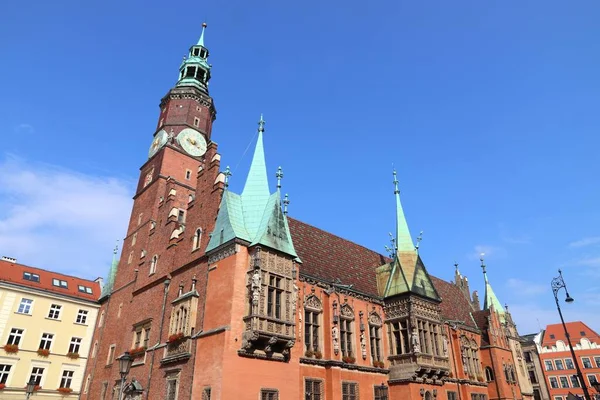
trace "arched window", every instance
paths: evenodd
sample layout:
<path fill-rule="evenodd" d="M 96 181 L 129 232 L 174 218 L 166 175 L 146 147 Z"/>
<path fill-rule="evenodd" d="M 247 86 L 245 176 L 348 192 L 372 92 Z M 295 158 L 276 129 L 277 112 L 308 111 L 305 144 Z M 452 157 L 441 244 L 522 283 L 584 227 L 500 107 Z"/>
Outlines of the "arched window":
<path fill-rule="evenodd" d="M 494 379 L 494 375 L 493 371 L 490 367 L 486 367 L 485 369 L 486 381 L 489 382 L 493 381 Z"/>
<path fill-rule="evenodd" d="M 130 264 L 131 264 L 133 256 L 133 252 L 132 250 L 129 254 L 127 263 Z"/>
<path fill-rule="evenodd" d="M 154 274 L 156 271 L 158 259 L 158 255 L 154 255 L 151 262 L 150 266 L 150 270 L 149 274 Z"/>
<path fill-rule="evenodd" d="M 431 392 L 427 391 L 425 394 L 424 399 L 427 400 L 432 400 L 432 396 Z"/>
<path fill-rule="evenodd" d="M 198 229 L 197 228 L 193 237 L 193 250 L 194 250 L 198 249 L 201 245 L 202 234 L 202 230 L 203 229 L 199 228 Z"/>
<path fill-rule="evenodd" d="M 342 356 L 347 357 L 345 356 L 354 357 L 353 344 L 353 333 L 354 315 L 354 311 L 351 306 L 347 304 L 343 304 L 340 309 L 340 345 Z"/>

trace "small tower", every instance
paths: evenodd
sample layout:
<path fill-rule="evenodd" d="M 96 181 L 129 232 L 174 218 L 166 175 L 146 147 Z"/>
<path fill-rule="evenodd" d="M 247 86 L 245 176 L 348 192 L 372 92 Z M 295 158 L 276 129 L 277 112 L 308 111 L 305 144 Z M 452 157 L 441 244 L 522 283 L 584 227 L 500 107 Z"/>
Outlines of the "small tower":
<path fill-rule="evenodd" d="M 207 94 L 208 94 L 208 83 L 210 79 L 211 64 L 208 64 L 209 51 L 204 44 L 204 36 L 207 23 L 202 23 L 202 32 L 197 44 L 190 47 L 188 56 L 184 58 L 179 69 L 179 77 L 176 87 L 193 86 Z"/>

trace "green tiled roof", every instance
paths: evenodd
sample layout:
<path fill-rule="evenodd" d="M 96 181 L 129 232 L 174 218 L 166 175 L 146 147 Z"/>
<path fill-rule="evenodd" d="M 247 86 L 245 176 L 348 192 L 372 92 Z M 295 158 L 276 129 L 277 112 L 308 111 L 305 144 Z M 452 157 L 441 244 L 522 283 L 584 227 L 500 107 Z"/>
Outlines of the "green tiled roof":
<path fill-rule="evenodd" d="M 384 280 L 388 279 L 382 294 L 385 298 L 406 293 L 414 293 L 437 301 L 441 300 L 421 259 L 413 243 L 403 209 L 401 204 L 396 171 L 394 171 L 394 178 L 396 205 L 396 227 L 395 252 L 394 259 L 390 264 L 386 264 L 389 268 L 379 268 L 378 272 Z"/>
<path fill-rule="evenodd" d="M 106 282 L 102 288 L 101 294 L 99 299 L 103 299 L 111 294 L 114 287 L 115 278 L 117 273 L 119 260 L 117 257 L 118 249 L 118 244 L 113 251 L 113 258 L 109 272 Z"/>
<path fill-rule="evenodd" d="M 484 311 L 492 308 L 499 313 L 503 322 L 504 322 L 504 317 L 505 311 L 501 303 L 495 294 L 490 283 L 489 283 L 486 270 L 485 269 L 485 265 L 481 265 L 484 269 L 483 270 L 485 285 Z"/>
<path fill-rule="evenodd" d="M 281 195 L 279 189 L 274 193 L 270 195 L 266 168 L 263 139 L 264 122 L 261 115 L 259 126 L 258 138 L 248 176 L 241 196 L 226 190 L 222 199 L 215 227 L 208 244 L 207 251 L 213 250 L 222 244 L 237 238 L 249 242 L 251 246 L 256 245 L 262 245 L 280 251 L 293 257 L 299 261 L 291 238 L 286 215 L 282 211 Z"/>

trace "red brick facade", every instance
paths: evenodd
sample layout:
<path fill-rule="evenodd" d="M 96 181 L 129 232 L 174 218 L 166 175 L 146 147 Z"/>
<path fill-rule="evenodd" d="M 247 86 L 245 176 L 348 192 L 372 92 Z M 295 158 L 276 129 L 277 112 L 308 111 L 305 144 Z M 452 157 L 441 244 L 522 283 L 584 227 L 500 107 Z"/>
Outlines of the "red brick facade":
<path fill-rule="evenodd" d="M 505 375 L 502 367 L 516 364 L 496 314 L 488 312 L 479 325 L 473 317 L 476 311 L 470 295 L 454 284 L 432 277 L 442 301 L 431 305 L 416 297 L 384 299 L 378 295 L 375 269 L 390 261 L 387 257 L 293 219 L 288 220 L 293 241 L 302 264 L 296 263 L 292 294 L 283 306 L 292 315 L 287 315 L 283 337 L 288 337 L 278 357 L 253 349 L 247 328 L 251 295 L 249 278 L 257 248 L 238 240 L 223 244 L 206 255 L 205 250 L 214 226 L 225 185 L 225 176 L 221 173 L 216 144 L 210 140 L 215 113 L 211 98 L 197 88 L 176 87 L 163 99 L 157 130 L 165 129 L 172 137 L 142 166 L 130 221 L 112 291 L 102 302 L 101 313 L 94 337 L 94 345 L 86 373 L 90 383 L 80 398 L 87 400 L 115 399 L 118 392 L 119 375 L 117 357 L 125 351 L 136 351 L 136 359 L 128 377 L 137 381 L 142 392 L 131 391 L 128 398 L 158 399 L 247 400 L 265 399 L 330 400 L 377 399 L 472 400 L 529 398 L 519 390 L 519 383 Z M 439 313 L 440 330 L 432 331 L 435 343 L 421 337 L 424 351 L 397 355 L 391 345 L 400 345 L 387 318 L 394 301 L 402 301 L 410 307 L 431 307 Z M 209 144 L 205 155 L 199 158 L 186 154 L 174 142 L 183 128 L 197 129 Z M 291 259 L 272 251 L 267 257 L 278 265 L 291 265 Z M 492 368 L 491 380 L 486 380 L 485 367 Z M 273 338 L 265 348 L 282 345 Z M 414 375 L 406 376 L 406 368 L 416 368 Z M 490 322 L 496 339 L 489 339 Z"/>

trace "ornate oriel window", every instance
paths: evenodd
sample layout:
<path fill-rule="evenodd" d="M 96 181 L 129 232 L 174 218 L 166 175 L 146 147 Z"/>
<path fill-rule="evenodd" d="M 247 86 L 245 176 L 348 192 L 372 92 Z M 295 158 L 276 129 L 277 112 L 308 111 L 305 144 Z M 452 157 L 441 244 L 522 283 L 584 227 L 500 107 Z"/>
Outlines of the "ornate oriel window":
<path fill-rule="evenodd" d="M 246 356 L 259 357 L 265 356 L 278 359 L 289 359 L 289 349 L 294 345 L 296 336 L 295 325 L 297 290 L 292 273 L 293 267 L 293 259 L 271 250 L 256 247 L 250 250 L 249 266 L 247 273 L 248 313 L 244 318 L 246 330 L 242 339 L 242 348 L 238 354 Z M 257 354 L 256 350 L 261 350 Z"/>
<path fill-rule="evenodd" d="M 340 344 L 342 356 L 354 356 L 353 345 L 353 335 L 354 315 L 354 311 L 349 304 L 343 304 L 340 309 Z"/>
<path fill-rule="evenodd" d="M 165 348 L 165 354 L 161 362 L 163 364 L 180 360 L 191 357 L 191 342 L 190 337 L 193 335 L 196 322 L 199 295 L 196 289 L 197 278 L 193 277 L 190 291 L 184 292 L 184 282 L 181 282 L 179 286 L 178 297 L 172 301 L 172 305 L 170 321 L 168 332 L 167 346 Z"/>
<path fill-rule="evenodd" d="M 410 335 L 408 329 L 408 320 L 406 319 L 404 320 L 396 321 L 390 324 L 391 328 L 390 349 L 392 349 L 392 353 L 395 355 L 407 354 L 411 352 L 410 341 Z"/>
<path fill-rule="evenodd" d="M 319 341 L 320 335 L 320 318 L 322 311 L 322 303 L 313 293 L 307 297 L 304 303 L 304 338 L 306 351 L 319 351 L 320 345 Z"/>

